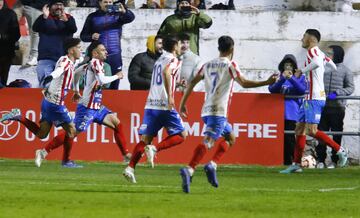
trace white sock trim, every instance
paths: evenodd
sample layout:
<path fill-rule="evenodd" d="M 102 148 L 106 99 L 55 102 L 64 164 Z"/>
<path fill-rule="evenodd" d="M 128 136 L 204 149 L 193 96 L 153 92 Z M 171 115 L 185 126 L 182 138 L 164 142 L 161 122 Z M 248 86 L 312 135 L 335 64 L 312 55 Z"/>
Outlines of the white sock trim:
<path fill-rule="evenodd" d="M 189 172 L 190 176 L 194 176 L 193 175 L 195 171 L 192 167 L 188 166 L 187 168 Z"/>

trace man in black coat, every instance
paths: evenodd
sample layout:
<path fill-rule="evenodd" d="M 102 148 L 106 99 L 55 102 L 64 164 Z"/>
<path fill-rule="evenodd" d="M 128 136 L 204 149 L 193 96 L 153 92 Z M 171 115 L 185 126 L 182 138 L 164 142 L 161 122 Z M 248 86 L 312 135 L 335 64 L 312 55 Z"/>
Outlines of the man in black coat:
<path fill-rule="evenodd" d="M 4 1 L 5 0 L 0 0 L 0 49 L 0 81 L 3 85 L 7 84 L 8 75 L 12 60 L 15 54 L 15 43 L 19 40 L 20 36 L 20 32 L 16 14 L 13 10 L 9 9 Z"/>
<path fill-rule="evenodd" d="M 129 81 L 131 90 L 149 90 L 151 82 L 153 67 L 157 59 L 161 56 L 162 52 L 162 40 L 161 36 L 149 36 L 147 40 L 147 51 L 142 53 L 137 54 L 132 60 L 129 67 L 128 76 Z"/>

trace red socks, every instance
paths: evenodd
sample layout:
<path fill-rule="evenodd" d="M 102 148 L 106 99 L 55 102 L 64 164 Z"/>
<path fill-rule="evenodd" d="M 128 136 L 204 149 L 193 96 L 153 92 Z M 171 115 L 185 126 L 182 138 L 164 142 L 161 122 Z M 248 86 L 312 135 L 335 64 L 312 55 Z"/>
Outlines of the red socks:
<path fill-rule="evenodd" d="M 48 153 L 57 148 L 63 144 L 64 144 L 65 137 L 66 135 L 65 131 L 62 131 L 60 134 L 55 137 L 46 145 L 45 149 L 47 152 Z"/>
<path fill-rule="evenodd" d="M 200 163 L 201 159 L 205 156 L 207 149 L 205 145 L 203 144 L 199 144 L 194 151 L 194 153 L 192 158 L 189 164 L 189 166 L 193 168 L 194 170 L 196 166 Z"/>
<path fill-rule="evenodd" d="M 315 135 L 315 138 L 322 141 L 326 144 L 332 148 L 336 151 L 338 151 L 340 149 L 340 145 L 338 144 L 327 135 L 323 132 L 318 130 Z"/>
<path fill-rule="evenodd" d="M 296 142 L 294 152 L 294 162 L 300 164 L 301 162 L 301 160 L 305 146 L 306 142 L 306 136 L 304 135 L 296 135 Z"/>
<path fill-rule="evenodd" d="M 130 167 L 135 168 L 136 164 L 138 163 L 141 158 L 143 153 L 144 153 L 144 149 L 146 145 L 143 141 L 141 141 L 135 146 L 129 165 Z"/>
<path fill-rule="evenodd" d="M 212 160 L 213 161 L 216 163 L 220 160 L 224 153 L 228 150 L 229 146 L 227 142 L 225 141 L 227 140 L 222 139 L 219 144 Z"/>
<path fill-rule="evenodd" d="M 40 129 L 40 127 L 34 122 L 26 118 L 22 117 L 21 118 L 19 121 L 21 123 L 29 130 L 34 134 L 36 135 Z"/>
<path fill-rule="evenodd" d="M 123 132 L 122 124 L 120 122 L 115 130 L 114 128 L 114 137 L 117 144 L 123 156 L 125 156 L 128 152 L 129 154 L 128 148 L 127 150 L 127 145 L 125 136 Z"/>
<path fill-rule="evenodd" d="M 63 161 L 65 162 L 70 160 L 70 155 L 71 151 L 74 138 L 71 138 L 65 135 L 64 141 L 63 154 Z"/>
<path fill-rule="evenodd" d="M 74 138 L 71 138 L 67 136 L 65 131 L 62 131 L 60 134 L 55 137 L 46 145 L 45 149 L 47 153 L 48 153 L 64 144 L 63 151 L 63 161 L 69 161 L 70 159 L 70 155 Z"/>
<path fill-rule="evenodd" d="M 184 138 L 179 135 L 171 135 L 173 136 L 169 136 L 162 141 L 156 146 L 157 150 L 158 151 L 159 151 L 170 148 L 171 147 L 179 144 L 183 142 L 184 140 Z"/>

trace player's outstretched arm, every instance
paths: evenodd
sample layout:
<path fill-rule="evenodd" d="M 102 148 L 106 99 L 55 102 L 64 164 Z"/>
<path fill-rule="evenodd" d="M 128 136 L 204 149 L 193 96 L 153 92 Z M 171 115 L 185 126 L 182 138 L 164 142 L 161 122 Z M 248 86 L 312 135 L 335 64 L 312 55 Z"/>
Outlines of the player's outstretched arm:
<path fill-rule="evenodd" d="M 194 87 L 203 79 L 203 76 L 201 74 L 197 74 L 190 83 L 186 89 L 182 98 L 180 102 L 179 112 L 181 116 L 187 118 L 187 112 L 186 103 L 188 98 L 192 92 Z"/>
<path fill-rule="evenodd" d="M 244 77 L 241 75 L 240 75 L 234 79 L 239 84 L 244 88 L 251 88 L 258 87 L 272 84 L 277 81 L 278 75 L 277 73 L 273 73 L 268 79 L 264 81 L 258 81 L 248 80 Z"/>
<path fill-rule="evenodd" d="M 96 77 L 99 82 L 100 80 L 101 85 L 107 84 L 112 82 L 118 79 L 122 79 L 124 75 L 123 74 L 121 71 L 116 74 L 112 76 L 107 76 L 102 72 L 96 74 Z"/>

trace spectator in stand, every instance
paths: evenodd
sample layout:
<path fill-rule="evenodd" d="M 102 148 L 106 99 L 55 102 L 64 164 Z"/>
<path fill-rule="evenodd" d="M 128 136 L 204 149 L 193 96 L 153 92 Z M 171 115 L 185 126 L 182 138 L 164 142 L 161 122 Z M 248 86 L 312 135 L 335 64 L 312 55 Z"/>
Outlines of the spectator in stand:
<path fill-rule="evenodd" d="M 77 0 L 77 7 L 97 7 L 98 5 L 98 0 Z"/>
<path fill-rule="evenodd" d="M 343 63 L 344 56 L 345 54 L 344 49 L 340 46 L 332 45 L 327 48 L 327 56 L 336 64 L 337 68 L 336 70 L 329 68 L 325 68 L 324 78 L 324 82 L 325 90 L 327 97 L 326 103 L 322 113 L 320 123 L 318 129 L 325 131 L 343 131 L 343 121 L 345 116 L 345 112 L 346 100 L 335 100 L 337 96 L 347 96 L 351 95 L 354 91 L 354 84 L 353 75 L 351 71 Z M 318 159 L 318 168 L 324 168 L 327 155 L 326 151 L 327 149 L 326 145 L 319 141 L 319 144 L 316 148 L 317 155 Z M 334 168 L 338 161 L 338 157 L 333 149 L 331 158 L 332 162 L 326 167 L 330 168 Z M 342 135 L 334 135 L 333 139 L 337 144 L 341 145 Z"/>
<path fill-rule="evenodd" d="M 161 7 L 159 3 L 158 4 L 156 0 L 147 0 L 146 3 L 145 3 L 139 8 L 142 9 L 160 9 Z"/>
<path fill-rule="evenodd" d="M 132 60 L 130 64 L 128 73 L 128 77 L 130 84 L 130 90 L 149 90 L 151 82 L 152 77 L 153 67 L 157 59 L 161 56 L 162 52 L 162 36 L 149 36 L 147 40 L 147 51 L 142 53 L 137 54 Z"/>
<path fill-rule="evenodd" d="M 285 95 L 304 95 L 306 91 L 307 87 L 305 76 L 294 72 L 297 68 L 297 63 L 295 58 L 292 54 L 287 54 L 279 64 L 278 68 L 281 73 L 279 80 L 275 83 L 269 86 L 269 91 L 272 93 L 281 93 Z M 285 130 L 289 130 L 294 131 L 298 117 L 299 110 L 302 103 L 302 98 L 290 98 L 285 100 Z M 295 134 L 284 134 L 284 165 L 291 165 L 293 161 L 293 156 L 295 144 Z M 287 73 L 291 71 L 293 73 Z"/>
<path fill-rule="evenodd" d="M 135 19 L 135 15 L 129 10 L 121 3 L 114 5 L 112 0 L 99 0 L 99 9 L 91 14 L 87 17 L 83 28 L 81 32 L 80 38 L 85 42 L 90 42 L 99 40 L 105 47 L 108 52 L 108 56 L 106 62 L 110 64 L 112 70 L 112 74 L 115 75 L 122 70 L 121 42 L 122 30 L 123 25 L 131 22 Z M 119 80 L 111 82 L 110 89 L 119 89 Z"/>
<path fill-rule="evenodd" d="M 185 91 L 186 84 L 190 84 L 190 83 L 196 75 L 201 68 L 202 67 L 201 58 L 190 50 L 190 37 L 188 34 L 184 33 L 185 34 L 180 34 L 179 38 L 181 42 L 181 54 L 180 58 L 182 62 L 180 70 L 180 78 L 185 82 L 185 86 L 179 86 L 179 90 L 183 92 Z M 203 81 L 201 81 L 194 87 L 193 91 L 204 91 L 204 85 Z"/>
<path fill-rule="evenodd" d="M 16 14 L 14 11 L 8 8 L 6 3 L 4 0 L 0 0 L 0 49 L 0 84 L 6 85 L 7 83 L 10 68 L 12 60 L 15 54 L 15 43 L 19 40 L 20 36 L 20 32 Z"/>
<path fill-rule="evenodd" d="M 33 26 L 33 31 L 38 32 L 40 37 L 39 45 L 38 65 L 36 69 L 40 88 L 41 87 L 45 87 L 43 83 L 45 78 L 54 70 L 56 63 L 59 58 L 65 54 L 63 43 L 65 39 L 72 38 L 73 34 L 77 31 L 75 20 L 70 14 L 65 13 L 64 8 L 64 0 L 51 0 L 48 5 L 43 6 L 43 14 L 38 17 L 35 22 Z"/>
<path fill-rule="evenodd" d="M 185 33 L 189 34 L 190 38 L 190 47 L 191 51 L 198 55 L 199 55 L 199 32 L 200 28 L 205 28 L 203 29 L 209 28 L 212 24 L 212 20 L 209 16 L 202 12 L 197 8 L 191 5 L 191 0 L 177 0 L 177 8 L 174 14 L 167 17 L 163 22 L 158 32 L 158 35 L 172 35 L 176 34 Z"/>
<path fill-rule="evenodd" d="M 224 3 L 219 3 L 214 5 L 210 7 L 210 9 L 221 10 L 235 10 L 234 2 L 233 0 L 229 0 L 226 4 L 226 1 L 224 5 Z"/>
<path fill-rule="evenodd" d="M 206 7 L 205 0 L 192 0 L 191 6 L 192 4 L 193 6 L 198 8 L 199 9 L 206 9 Z"/>
<path fill-rule="evenodd" d="M 28 58 L 26 60 L 26 65 L 33 66 L 37 65 L 38 55 L 38 51 L 39 35 L 37 32 L 33 31 L 33 25 L 35 21 L 42 13 L 42 8 L 43 8 L 45 4 L 47 4 L 49 0 L 19 0 L 14 6 L 14 10 L 17 14 L 19 20 L 23 15 L 26 18 L 30 35 L 30 49 Z"/>

